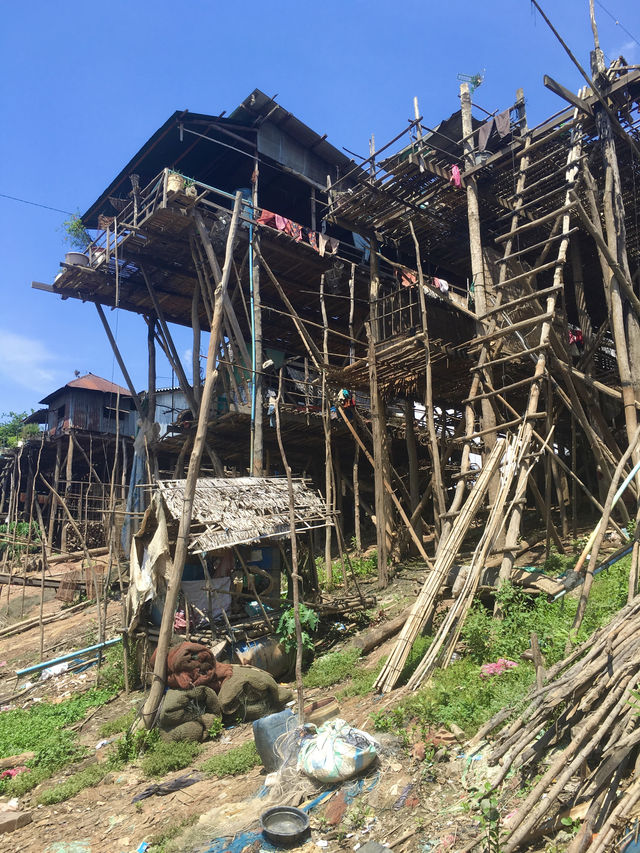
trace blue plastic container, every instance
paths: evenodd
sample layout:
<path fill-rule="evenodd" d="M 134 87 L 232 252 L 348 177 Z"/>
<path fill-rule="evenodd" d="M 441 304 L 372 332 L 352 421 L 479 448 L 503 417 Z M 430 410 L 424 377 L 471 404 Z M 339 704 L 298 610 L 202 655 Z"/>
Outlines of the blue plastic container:
<path fill-rule="evenodd" d="M 290 709 L 285 710 L 254 721 L 253 726 L 254 741 L 261 760 L 268 774 L 278 770 L 281 761 L 275 753 L 274 746 L 278 738 L 283 734 L 296 728 L 297 724 L 297 719 Z"/>

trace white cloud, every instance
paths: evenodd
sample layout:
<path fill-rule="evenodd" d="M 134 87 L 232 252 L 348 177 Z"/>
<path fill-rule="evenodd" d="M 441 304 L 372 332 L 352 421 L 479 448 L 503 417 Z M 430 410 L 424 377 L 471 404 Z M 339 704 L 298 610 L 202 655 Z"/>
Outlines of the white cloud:
<path fill-rule="evenodd" d="M 0 328 L 0 375 L 3 379 L 8 380 L 39 393 L 45 393 L 54 390 L 56 382 L 60 382 L 61 368 L 59 356 L 49 351 L 45 345 L 37 338 L 32 338 Z"/>
<path fill-rule="evenodd" d="M 637 43 L 631 39 L 622 44 L 607 53 L 607 54 L 612 60 L 622 55 L 628 61 L 626 62 L 634 63 L 639 56 L 640 58 L 640 49 Z"/>

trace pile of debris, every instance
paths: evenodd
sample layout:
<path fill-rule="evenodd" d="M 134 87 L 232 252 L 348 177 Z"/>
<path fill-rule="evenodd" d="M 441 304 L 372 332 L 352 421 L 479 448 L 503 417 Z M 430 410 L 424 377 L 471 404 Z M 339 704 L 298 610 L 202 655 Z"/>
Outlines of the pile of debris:
<path fill-rule="evenodd" d="M 637 772 L 640 755 L 640 709 L 636 701 L 640 679 L 640 596 L 638 596 L 606 626 L 548 671 L 545 685 L 531 690 L 525 711 L 501 729 L 489 755 L 489 765 L 501 765 L 491 784 L 495 789 L 504 781 L 511 770 L 519 768 L 529 779 L 541 775 L 515 813 L 505 822 L 502 851 L 509 853 L 541 836 L 553 834 L 575 819 L 582 819 L 581 827 L 568 849 L 570 853 L 585 851 L 597 853 L 608 849 L 634 817 L 640 802 L 640 776 Z M 506 720 L 508 712 L 503 709 L 481 729 L 471 743 L 475 745 Z"/>

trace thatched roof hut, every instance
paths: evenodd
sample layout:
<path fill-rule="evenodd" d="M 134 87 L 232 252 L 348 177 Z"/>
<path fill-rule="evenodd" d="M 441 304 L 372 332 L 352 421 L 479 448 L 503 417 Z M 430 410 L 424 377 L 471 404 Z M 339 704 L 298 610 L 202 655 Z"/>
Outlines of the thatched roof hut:
<path fill-rule="evenodd" d="M 254 543 L 262 540 L 288 538 L 290 533 L 289 518 L 289 500 L 287 480 L 283 478 L 199 478 L 197 483 L 193 507 L 193 517 L 189 539 L 189 552 L 208 552 L 237 545 Z M 320 494 L 308 487 L 302 479 L 295 479 L 293 483 L 296 532 L 300 534 L 325 525 L 326 505 Z M 186 480 L 164 480 L 157 483 L 169 516 L 166 521 L 180 521 Z"/>

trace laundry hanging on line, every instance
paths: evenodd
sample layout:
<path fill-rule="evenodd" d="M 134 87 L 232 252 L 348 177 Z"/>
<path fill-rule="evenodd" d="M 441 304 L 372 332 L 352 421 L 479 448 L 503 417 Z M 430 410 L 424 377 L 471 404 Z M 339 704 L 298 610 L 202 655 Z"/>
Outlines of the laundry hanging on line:
<path fill-rule="evenodd" d="M 492 132 L 495 129 L 500 138 L 504 138 L 510 131 L 510 110 L 507 110 L 491 118 L 480 127 L 478 134 L 478 150 L 483 151 L 485 150 Z"/>

